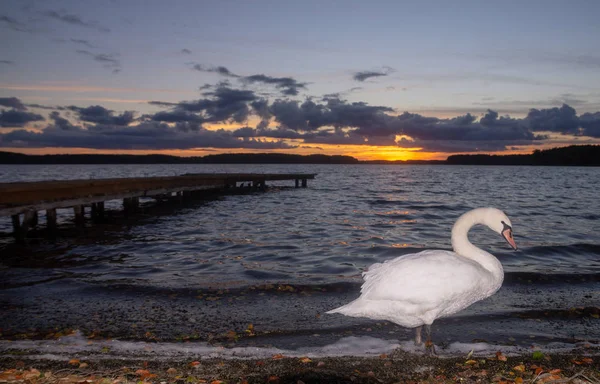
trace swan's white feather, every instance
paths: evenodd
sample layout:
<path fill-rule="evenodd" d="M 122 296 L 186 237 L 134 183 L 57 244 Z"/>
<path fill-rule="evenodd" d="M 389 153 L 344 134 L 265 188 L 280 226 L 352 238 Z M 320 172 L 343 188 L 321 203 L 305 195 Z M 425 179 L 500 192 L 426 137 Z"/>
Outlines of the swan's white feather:
<path fill-rule="evenodd" d="M 434 319 L 453 314 L 490 295 L 499 287 L 489 287 L 489 272 L 473 261 L 448 251 L 438 250 L 429 250 L 406 255 L 381 263 L 374 264 L 362 275 L 365 281 L 361 289 L 361 297 L 348 304 L 327 313 L 339 313 L 354 317 L 367 317 L 380 320 L 388 320 L 407 327 L 414 327 L 424 324 L 431 324 Z"/>
<path fill-rule="evenodd" d="M 388 261 L 371 265 L 367 271 L 363 273 L 364 283 L 361 288 L 360 298 L 326 313 L 339 313 L 354 317 L 365 317 L 378 320 L 387 320 L 406 327 L 416 327 L 426 324 L 431 324 L 435 319 L 453 314 L 480 300 L 490 296 L 500 288 L 503 278 L 503 270 L 499 261 L 492 255 L 473 246 L 466 237 L 469 228 L 478 223 L 484 224 L 500 233 L 503 224 L 509 222 L 505 214 L 494 208 L 481 208 L 470 211 L 459 218 L 453 229 L 453 245 L 455 250 L 460 249 L 460 254 L 442 250 L 428 250 L 412 254 L 404 255 Z"/>

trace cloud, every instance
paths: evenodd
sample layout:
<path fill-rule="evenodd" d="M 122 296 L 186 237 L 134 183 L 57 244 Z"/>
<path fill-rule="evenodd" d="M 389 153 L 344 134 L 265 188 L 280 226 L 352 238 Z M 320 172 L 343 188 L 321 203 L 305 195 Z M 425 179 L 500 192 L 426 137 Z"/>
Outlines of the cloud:
<path fill-rule="evenodd" d="M 15 64 L 15 62 L 11 60 L 0 60 L 0 64 L 13 65 Z"/>
<path fill-rule="evenodd" d="M 113 73 L 117 73 L 121 71 L 121 65 L 119 60 L 115 56 L 115 54 L 103 54 L 105 53 L 96 54 L 86 50 L 77 49 L 76 51 L 77 53 L 91 57 L 96 61 L 102 63 L 104 68 L 110 69 Z"/>
<path fill-rule="evenodd" d="M 258 74 L 256 75 L 248 76 L 241 79 L 243 82 L 251 84 L 256 83 L 262 83 L 272 85 L 281 90 L 282 94 L 289 96 L 293 96 L 298 95 L 300 89 L 306 89 L 307 83 L 299 83 L 294 79 L 290 77 L 275 77 L 267 76 L 263 74 Z"/>
<path fill-rule="evenodd" d="M 72 106 L 66 108 L 77 113 L 80 120 L 100 124 L 124 126 L 128 125 L 134 121 L 134 112 L 130 111 L 127 111 L 120 115 L 114 115 L 114 112 L 98 105 L 97 105 L 84 108 Z"/>
<path fill-rule="evenodd" d="M 121 149 L 125 150 L 142 149 L 150 150 L 167 149 L 222 148 L 282 149 L 293 148 L 288 144 L 281 141 L 270 141 L 254 139 L 241 139 L 233 136 L 232 132 L 224 130 L 211 131 L 189 123 L 180 123 L 172 127 L 164 123 L 148 121 L 135 126 L 123 126 L 99 124 L 87 129 L 80 126 L 74 126 L 55 114 L 53 124 L 48 125 L 42 132 L 33 132 L 25 130 L 16 130 L 0 135 L 0 147 L 26 147 L 30 148 L 51 147 L 71 148 L 76 147 L 99 149 Z"/>
<path fill-rule="evenodd" d="M 294 96 L 298 95 L 300 89 L 306 89 L 307 83 L 302 83 L 290 77 L 275 77 L 259 74 L 248 76 L 242 76 L 234 73 L 224 66 L 207 66 L 196 63 L 192 65 L 192 69 L 203 72 L 207 72 L 216 73 L 223 76 L 231 78 L 235 78 L 245 84 L 260 84 L 273 85 L 285 96 Z"/>
<path fill-rule="evenodd" d="M 57 11 L 49 10 L 41 13 L 48 18 L 60 21 L 67 24 L 96 29 L 102 32 L 110 32 L 110 29 L 99 25 L 95 22 L 87 22 L 82 20 L 78 15 L 66 13 L 64 10 Z"/>
<path fill-rule="evenodd" d="M 4 15 L 0 15 L 0 22 L 3 23 L 9 27 L 10 29 L 21 32 L 32 32 L 31 28 L 29 28 L 26 24 L 19 21 L 11 17 Z"/>
<path fill-rule="evenodd" d="M 163 107 L 170 107 L 178 105 L 178 103 L 169 102 L 157 101 L 148 101 L 148 104 L 153 105 L 155 105 Z"/>
<path fill-rule="evenodd" d="M 531 109 L 526 118 L 529 125 L 533 131 L 546 131 L 557 132 L 565 134 L 578 134 L 579 122 L 575 109 L 564 103 L 560 108 L 540 109 Z"/>
<path fill-rule="evenodd" d="M 395 71 L 390 67 L 384 67 L 382 70 L 378 71 L 371 71 L 369 70 L 365 71 L 361 71 L 354 73 L 353 78 L 356 81 L 363 82 L 369 78 L 373 78 L 387 76 Z"/>
<path fill-rule="evenodd" d="M 25 105 L 21 102 L 21 100 L 15 97 L 0 97 L 0 106 L 8 107 L 13 108 L 17 110 L 23 111 L 27 109 Z"/>
<path fill-rule="evenodd" d="M 85 46 L 89 48 L 95 48 L 95 46 L 91 44 L 88 40 L 81 39 L 77 39 L 71 38 L 70 41 L 76 44 L 84 45 Z"/>
<path fill-rule="evenodd" d="M 585 136 L 600 138 L 600 112 L 596 112 L 594 113 L 586 113 L 580 116 L 579 119 L 582 130 L 581 134 Z"/>
<path fill-rule="evenodd" d="M 216 73 L 220 75 L 228 77 L 239 78 L 240 76 L 233 73 L 230 70 L 223 66 L 209 67 L 204 66 L 200 64 L 195 64 L 191 67 L 195 70 L 203 72 L 207 72 Z"/>
<path fill-rule="evenodd" d="M 15 109 L 5 110 L 0 112 L 0 127 L 22 127 L 26 124 L 30 122 L 39 121 L 45 120 L 44 117 L 38 114 L 28 112 Z"/>
<path fill-rule="evenodd" d="M 192 54 L 192 51 L 188 49 L 185 48 L 181 50 L 181 53 L 184 54 Z"/>

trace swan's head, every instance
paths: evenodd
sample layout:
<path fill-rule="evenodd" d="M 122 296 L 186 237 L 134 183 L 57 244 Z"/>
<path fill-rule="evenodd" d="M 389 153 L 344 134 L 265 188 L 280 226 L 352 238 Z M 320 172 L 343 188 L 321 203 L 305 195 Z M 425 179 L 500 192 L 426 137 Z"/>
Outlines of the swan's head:
<path fill-rule="evenodd" d="M 501 235 L 508 243 L 514 250 L 517 250 L 517 246 L 514 240 L 512 230 L 512 225 L 510 220 L 505 213 L 498 209 L 494 208 L 486 208 L 485 223 L 493 230 Z"/>

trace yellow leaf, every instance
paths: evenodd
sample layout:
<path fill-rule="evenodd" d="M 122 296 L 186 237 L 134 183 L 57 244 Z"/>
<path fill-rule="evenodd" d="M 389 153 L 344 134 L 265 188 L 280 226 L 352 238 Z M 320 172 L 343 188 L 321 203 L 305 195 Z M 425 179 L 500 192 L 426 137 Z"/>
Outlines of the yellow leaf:
<path fill-rule="evenodd" d="M 475 360 L 468 360 L 464 363 L 467 365 L 472 365 L 477 364 L 477 361 Z"/>
<path fill-rule="evenodd" d="M 521 365 L 518 365 L 514 367 L 513 366 L 513 370 L 519 372 L 523 372 L 525 371 L 525 367 L 522 363 Z"/>
<path fill-rule="evenodd" d="M 313 361 L 311 359 L 307 357 L 304 357 L 299 360 L 303 363 L 309 363 Z"/>

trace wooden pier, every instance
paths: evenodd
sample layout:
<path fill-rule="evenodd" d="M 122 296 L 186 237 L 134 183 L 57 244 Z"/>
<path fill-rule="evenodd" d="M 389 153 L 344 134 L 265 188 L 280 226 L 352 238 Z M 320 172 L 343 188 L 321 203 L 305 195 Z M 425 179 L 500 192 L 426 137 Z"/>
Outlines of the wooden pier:
<path fill-rule="evenodd" d="M 140 196 L 158 199 L 176 198 L 181 199 L 192 198 L 207 191 L 220 192 L 235 191 L 243 185 L 247 189 L 256 190 L 265 188 L 268 181 L 276 181 L 295 180 L 295 187 L 307 187 L 307 179 L 314 179 L 315 174 L 186 174 L 181 176 L 74 180 L 6 183 L 0 183 L 0 216 L 11 216 L 14 236 L 18 240 L 25 239 L 28 229 L 38 225 L 38 211 L 46 211 L 47 230 L 52 233 L 56 228 L 56 208 L 73 208 L 76 226 L 84 226 L 86 206 L 91 208 L 91 216 L 93 220 L 101 219 L 104 214 L 104 202 L 111 200 L 122 200 L 125 213 L 138 210 Z"/>

